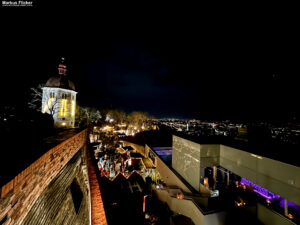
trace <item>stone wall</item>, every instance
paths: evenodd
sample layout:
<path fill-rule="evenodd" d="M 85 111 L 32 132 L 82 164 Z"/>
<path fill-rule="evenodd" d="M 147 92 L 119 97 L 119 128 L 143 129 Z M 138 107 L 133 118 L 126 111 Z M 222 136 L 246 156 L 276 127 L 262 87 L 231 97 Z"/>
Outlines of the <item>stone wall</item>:
<path fill-rule="evenodd" d="M 89 224 L 90 199 L 88 177 L 86 169 L 86 160 L 85 147 L 83 147 L 67 164 L 51 182 L 37 200 L 21 224 L 23 225 L 28 224 L 73 224 L 71 225 Z M 82 193 L 82 198 L 79 197 L 78 211 L 75 210 L 74 198 L 76 198 L 76 193 L 72 193 L 71 186 L 73 182 L 77 183 L 79 187 L 79 194 Z"/>
<path fill-rule="evenodd" d="M 96 173 L 98 170 L 97 166 L 94 164 L 91 158 L 91 155 L 89 151 L 87 151 L 88 172 L 89 174 L 90 191 L 92 200 L 91 205 L 91 216 L 92 224 L 95 225 L 107 225 L 106 216 L 103 203 L 99 184 Z"/>
<path fill-rule="evenodd" d="M 1 194 L 0 203 L 0 223 L 6 225 L 10 224 L 14 225 L 19 224 L 51 224 L 59 224 L 88 224 L 90 219 L 89 212 L 89 188 L 86 164 L 85 147 L 87 131 L 84 130 L 51 149 L 0 189 Z M 76 177 L 76 182 L 82 192 L 82 199 L 78 213 L 74 212 L 74 203 L 71 204 L 72 199 L 72 195 L 70 191 L 70 185 L 74 180 Z"/>

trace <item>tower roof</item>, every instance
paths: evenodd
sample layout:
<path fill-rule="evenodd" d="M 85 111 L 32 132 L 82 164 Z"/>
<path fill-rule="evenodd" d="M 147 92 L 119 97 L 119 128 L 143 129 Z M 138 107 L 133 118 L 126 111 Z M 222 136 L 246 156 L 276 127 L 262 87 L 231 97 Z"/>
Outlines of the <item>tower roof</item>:
<path fill-rule="evenodd" d="M 76 91 L 75 90 L 75 86 L 73 82 L 69 80 L 67 74 L 66 75 L 67 68 L 64 62 L 65 60 L 62 56 L 61 61 L 58 66 L 58 75 L 54 76 L 49 78 L 45 85 L 45 87 L 53 87 L 67 89 Z"/>
<path fill-rule="evenodd" d="M 68 79 L 67 78 L 67 77 L 58 76 L 54 76 L 50 78 L 49 78 L 45 85 L 45 87 L 53 87 L 67 89 L 74 90 L 75 92 L 75 86 L 73 82 Z"/>

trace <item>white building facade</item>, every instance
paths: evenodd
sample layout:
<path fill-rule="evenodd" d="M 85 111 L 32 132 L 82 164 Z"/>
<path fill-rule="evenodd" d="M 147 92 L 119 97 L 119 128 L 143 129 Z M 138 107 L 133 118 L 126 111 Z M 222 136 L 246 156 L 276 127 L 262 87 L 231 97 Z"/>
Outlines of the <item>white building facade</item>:
<path fill-rule="evenodd" d="M 42 103 L 42 113 L 47 113 L 52 115 L 54 120 L 54 125 L 57 127 L 74 127 L 75 123 L 76 105 L 76 93 L 74 83 L 68 79 L 66 72 L 66 65 L 64 65 L 64 57 L 58 67 L 58 75 L 50 78 L 42 89 L 43 90 Z"/>

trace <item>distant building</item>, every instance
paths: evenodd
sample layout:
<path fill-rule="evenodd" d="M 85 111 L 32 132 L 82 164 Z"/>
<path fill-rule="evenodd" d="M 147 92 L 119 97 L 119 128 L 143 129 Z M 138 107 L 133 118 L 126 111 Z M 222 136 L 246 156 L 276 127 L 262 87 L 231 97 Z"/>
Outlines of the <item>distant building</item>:
<path fill-rule="evenodd" d="M 54 125 L 58 127 L 73 127 L 75 122 L 76 102 L 76 93 L 74 83 L 68 79 L 66 72 L 67 70 L 66 66 L 64 62 L 64 58 L 62 58 L 61 62 L 58 66 L 58 75 L 52 77 L 48 79 L 48 80 L 43 88 L 42 107 L 42 113 L 48 113 L 52 115 L 54 120 Z"/>
<path fill-rule="evenodd" d="M 299 182 L 300 167 L 284 161 L 280 161 L 251 153 L 249 146 L 245 144 L 238 148 L 202 139 L 191 138 L 192 140 L 173 135 L 172 142 L 172 147 L 156 147 L 147 145 L 140 152 L 144 154 L 145 160 L 152 161 L 153 167 L 148 169 L 147 174 L 157 184 L 153 190 L 158 199 L 166 203 L 172 211 L 190 218 L 195 225 L 248 224 L 263 224 L 267 225 L 282 224 L 300 224 L 300 186 Z M 257 142 L 252 148 L 265 148 Z M 288 153 L 286 149 L 283 155 Z M 161 183 L 166 184 L 161 187 Z"/>
<path fill-rule="evenodd" d="M 208 198 L 208 203 L 213 198 L 215 210 L 223 204 L 223 210 L 235 204 L 235 208 L 245 208 L 245 211 L 252 207 L 257 214 L 252 214 L 257 220 L 266 225 L 273 225 L 275 220 L 279 224 L 297 224 L 300 220 L 300 186 L 299 182 L 300 167 L 283 162 L 258 155 L 252 153 L 244 150 L 231 147 L 221 144 L 204 144 L 173 135 L 172 158 L 172 168 L 179 174 L 197 191 L 204 193 L 208 190 L 212 196 Z M 221 220 L 213 224 L 224 224 Z M 230 197 L 229 193 L 236 193 Z M 259 143 L 255 147 L 260 148 Z"/>

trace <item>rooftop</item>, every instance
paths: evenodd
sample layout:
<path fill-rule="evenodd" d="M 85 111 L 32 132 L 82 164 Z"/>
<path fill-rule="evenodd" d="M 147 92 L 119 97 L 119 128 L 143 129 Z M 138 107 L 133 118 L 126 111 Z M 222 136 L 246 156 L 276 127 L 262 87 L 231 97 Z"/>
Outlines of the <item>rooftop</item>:
<path fill-rule="evenodd" d="M 68 79 L 64 76 L 54 76 L 49 78 L 45 85 L 45 87 L 49 87 L 60 88 L 67 89 L 75 91 L 75 86 L 73 82 Z"/>
<path fill-rule="evenodd" d="M 255 154 L 272 159 L 296 166 L 300 167 L 300 160 L 297 156 L 300 146 L 296 145 L 280 143 L 264 140 L 252 140 L 248 141 L 240 140 L 230 137 L 222 136 L 212 136 L 206 137 L 186 135 L 176 133 L 175 135 L 182 138 L 201 144 L 221 144 Z"/>

